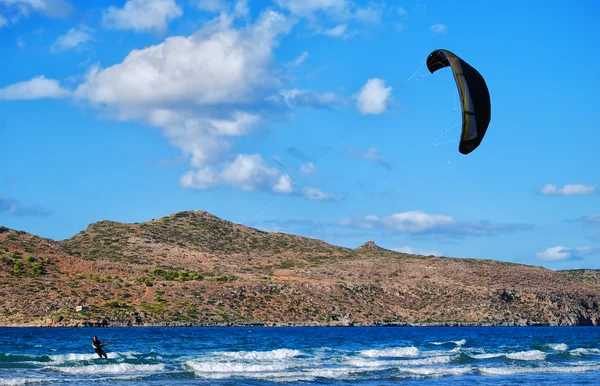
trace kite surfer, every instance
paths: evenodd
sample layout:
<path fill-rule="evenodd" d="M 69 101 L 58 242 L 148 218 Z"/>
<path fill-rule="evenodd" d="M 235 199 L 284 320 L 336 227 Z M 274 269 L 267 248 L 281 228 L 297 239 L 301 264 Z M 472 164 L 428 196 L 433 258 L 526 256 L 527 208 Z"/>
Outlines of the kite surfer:
<path fill-rule="evenodd" d="M 97 336 L 94 336 L 93 339 L 92 346 L 93 346 L 96 353 L 102 358 L 102 357 L 107 358 L 107 354 L 101 348 L 110 342 L 110 340 L 104 343 L 101 343 Z"/>

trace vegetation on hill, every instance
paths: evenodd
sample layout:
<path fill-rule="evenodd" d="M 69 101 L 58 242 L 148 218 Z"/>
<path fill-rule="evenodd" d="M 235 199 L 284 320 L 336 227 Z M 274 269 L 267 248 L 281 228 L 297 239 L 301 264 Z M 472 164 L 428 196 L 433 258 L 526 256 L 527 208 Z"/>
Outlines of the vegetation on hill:
<path fill-rule="evenodd" d="M 127 224 L 101 220 L 67 240 L 55 241 L 0 226 L 0 325 L 210 325 L 221 324 L 320 325 L 441 324 L 458 325 L 600 325 L 600 273 L 594 270 L 552 271 L 538 267 L 488 260 L 448 258 L 405 254 L 383 249 L 371 241 L 355 249 L 338 247 L 319 240 L 279 233 L 269 233 L 226 221 L 202 211 L 187 211 L 142 223 Z"/>

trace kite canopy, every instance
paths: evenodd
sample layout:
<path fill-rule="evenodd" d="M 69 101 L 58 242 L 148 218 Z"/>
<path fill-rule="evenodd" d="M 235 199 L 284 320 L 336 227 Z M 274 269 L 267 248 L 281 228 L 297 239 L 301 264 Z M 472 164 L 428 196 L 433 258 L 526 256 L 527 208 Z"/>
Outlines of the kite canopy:
<path fill-rule="evenodd" d="M 478 147 L 482 140 L 488 127 L 491 117 L 491 105 L 489 93 L 487 86 L 483 78 L 478 71 L 453 53 L 447 50 L 439 49 L 429 54 L 426 63 L 429 70 L 432 74 L 439 69 L 450 66 L 458 88 L 462 110 L 462 132 L 459 145 L 459 152 L 463 154 L 468 154 Z"/>

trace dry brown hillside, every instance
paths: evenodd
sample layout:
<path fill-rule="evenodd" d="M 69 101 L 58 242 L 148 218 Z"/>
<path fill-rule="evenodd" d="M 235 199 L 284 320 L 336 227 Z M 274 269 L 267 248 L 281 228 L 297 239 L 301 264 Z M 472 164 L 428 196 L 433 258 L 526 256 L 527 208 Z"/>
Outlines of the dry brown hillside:
<path fill-rule="evenodd" d="M 106 221 L 95 223 L 71 238 L 58 242 L 0 226 L 0 325 L 203 325 L 226 324 L 322 325 L 341 324 L 371 325 L 384 324 L 571 325 L 600 325 L 600 273 L 594 270 L 552 271 L 539 267 L 485 260 L 417 256 L 389 251 L 369 242 L 354 250 L 331 245 L 319 240 L 278 233 L 268 233 L 222 220 L 204 211 L 187 211 L 143 223 L 128 224 Z"/>

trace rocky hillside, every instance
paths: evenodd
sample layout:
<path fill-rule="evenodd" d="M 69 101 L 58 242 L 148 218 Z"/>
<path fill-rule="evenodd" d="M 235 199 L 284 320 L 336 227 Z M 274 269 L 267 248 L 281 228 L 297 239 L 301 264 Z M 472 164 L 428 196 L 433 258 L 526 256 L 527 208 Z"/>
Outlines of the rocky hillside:
<path fill-rule="evenodd" d="M 332 245 L 319 240 L 279 233 L 268 233 L 222 220 L 204 211 L 188 211 L 143 223 L 126 224 L 108 221 L 97 222 L 69 239 L 58 242 L 0 226 L 0 325 L 214 325 L 218 324 L 321 325 L 442 324 L 457 325 L 600 325 L 600 272 L 592 270 L 552 271 L 537 267 L 485 260 L 417 256 L 389 251 L 369 242 L 353 250 Z"/>

